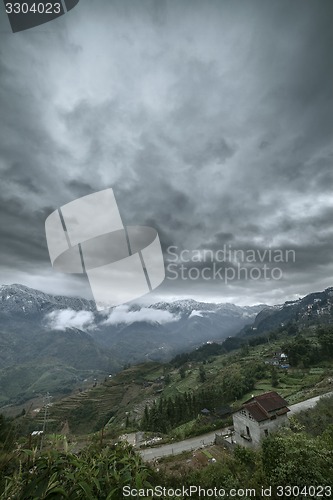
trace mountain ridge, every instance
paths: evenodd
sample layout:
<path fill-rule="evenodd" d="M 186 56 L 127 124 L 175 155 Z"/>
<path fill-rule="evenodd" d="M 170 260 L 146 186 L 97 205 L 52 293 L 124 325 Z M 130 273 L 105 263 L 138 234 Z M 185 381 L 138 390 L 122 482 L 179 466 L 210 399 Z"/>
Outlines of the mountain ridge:
<path fill-rule="evenodd" d="M 167 361 L 176 354 L 196 347 L 209 340 L 222 340 L 230 335 L 235 335 L 244 325 L 252 322 L 262 307 L 242 308 L 234 305 L 208 304 L 190 300 L 175 301 L 174 303 L 160 302 L 147 306 L 136 304 L 121 306 L 105 313 L 97 312 L 94 302 L 82 298 L 53 295 L 18 284 L 0 286 L 0 392 L 3 396 L 0 400 L 0 405 L 13 399 L 31 397 L 48 389 L 45 379 L 49 382 L 53 392 L 64 390 L 68 391 L 87 378 L 92 382 L 96 377 L 100 378 L 120 370 L 129 363 L 138 363 L 146 361 Z M 48 379 L 53 368 L 57 368 L 58 381 Z M 38 365 L 35 375 L 31 376 L 31 363 Z M 29 378 L 21 375 L 28 372 Z M 23 378 L 29 379 L 29 386 Z"/>
<path fill-rule="evenodd" d="M 97 312 L 94 302 L 85 299 L 48 294 L 19 284 L 0 286 L 0 394 L 0 405 L 12 400 L 30 398 L 52 387 L 53 392 L 69 391 L 86 379 L 91 383 L 97 378 L 105 377 L 120 370 L 126 365 L 148 361 L 167 362 L 177 354 L 191 351 L 206 343 L 227 341 L 233 343 L 236 338 L 257 335 L 276 329 L 287 323 L 299 322 L 305 325 L 315 323 L 318 318 L 328 323 L 333 321 L 333 287 L 328 288 L 322 292 L 314 292 L 300 299 L 275 306 L 260 305 L 243 307 L 232 304 L 198 302 L 193 299 L 184 299 L 171 302 L 159 302 L 148 305 L 131 304 L 119 307 L 105 313 Z M 34 363 L 39 366 L 35 374 L 31 374 L 31 367 Z M 56 370 L 58 379 L 51 378 L 52 369 Z M 29 378 L 21 375 L 29 372 Z"/>

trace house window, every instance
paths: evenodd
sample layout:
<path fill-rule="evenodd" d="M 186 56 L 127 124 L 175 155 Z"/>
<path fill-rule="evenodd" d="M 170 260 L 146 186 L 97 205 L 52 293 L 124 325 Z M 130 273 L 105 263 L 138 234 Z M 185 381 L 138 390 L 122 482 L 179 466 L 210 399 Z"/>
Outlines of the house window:
<path fill-rule="evenodd" d="M 247 436 L 250 436 L 250 430 L 248 426 L 246 426 L 246 430 Z"/>
<path fill-rule="evenodd" d="M 265 438 L 266 436 L 267 438 L 269 434 L 268 429 L 264 429 Z"/>

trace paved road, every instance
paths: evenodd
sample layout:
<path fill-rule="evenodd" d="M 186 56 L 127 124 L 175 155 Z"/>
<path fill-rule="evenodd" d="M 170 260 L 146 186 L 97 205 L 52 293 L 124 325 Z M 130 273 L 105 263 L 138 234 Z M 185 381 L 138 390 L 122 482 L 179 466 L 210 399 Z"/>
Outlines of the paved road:
<path fill-rule="evenodd" d="M 215 439 L 215 434 L 226 434 L 228 431 L 228 427 L 223 429 L 219 429 L 209 433 L 174 443 L 152 448 L 147 448 L 139 451 L 143 459 L 148 461 L 165 456 L 176 454 L 186 451 L 197 449 L 203 446 L 207 446 L 213 444 Z M 288 414 L 289 416 L 306 409 L 313 408 L 321 397 L 333 395 L 333 391 L 323 395 L 315 397 L 293 405 L 289 406 L 291 411 Z"/>
<path fill-rule="evenodd" d="M 147 448 L 140 451 L 141 456 L 147 461 L 164 456 L 175 454 L 178 454 L 184 451 L 188 451 L 200 448 L 201 447 L 210 445 L 214 443 L 216 433 L 227 433 L 229 428 L 224 428 L 226 429 L 221 429 L 202 435 L 184 440 L 182 441 L 153 448 Z"/>
<path fill-rule="evenodd" d="M 317 396 L 312 398 L 290 406 L 289 407 L 291 411 L 288 414 L 288 416 L 294 415 L 294 414 L 303 410 L 309 409 L 315 407 L 320 398 L 324 397 L 328 397 L 333 395 L 333 392 L 330 392 L 323 395 Z"/>

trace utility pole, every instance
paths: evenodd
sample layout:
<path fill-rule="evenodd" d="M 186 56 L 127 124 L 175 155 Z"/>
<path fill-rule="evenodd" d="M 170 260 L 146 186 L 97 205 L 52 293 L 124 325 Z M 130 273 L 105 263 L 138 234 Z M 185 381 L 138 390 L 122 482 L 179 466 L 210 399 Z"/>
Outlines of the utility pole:
<path fill-rule="evenodd" d="M 46 430 L 46 426 L 48 417 L 48 411 L 50 404 L 50 403 L 52 396 L 51 396 L 48 391 L 46 395 L 44 398 L 44 416 L 42 432 L 40 446 L 40 451 L 42 451 L 44 436 Z"/>

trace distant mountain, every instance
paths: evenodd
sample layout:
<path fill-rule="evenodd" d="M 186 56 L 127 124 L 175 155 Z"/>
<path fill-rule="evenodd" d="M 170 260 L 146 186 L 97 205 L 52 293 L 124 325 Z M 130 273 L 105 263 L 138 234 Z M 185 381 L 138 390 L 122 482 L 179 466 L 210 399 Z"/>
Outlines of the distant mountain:
<path fill-rule="evenodd" d="M 81 310 L 96 311 L 95 303 L 92 301 L 74 297 L 58 296 L 51 295 L 19 284 L 13 284 L 11 285 L 4 285 L 0 286 L 0 309 L 1 319 L 8 317 L 10 321 L 13 314 L 28 318 L 36 317 L 56 309 L 71 309 L 77 311 Z"/>
<path fill-rule="evenodd" d="M 333 323 L 333 287 L 330 287 L 321 292 L 316 292 L 309 294 L 304 297 L 294 301 L 288 301 L 283 304 L 270 307 L 263 308 L 256 317 L 252 325 L 243 329 L 240 335 L 251 335 L 269 332 L 289 324 L 295 324 L 298 328 L 320 323 L 323 324 Z"/>
<path fill-rule="evenodd" d="M 180 352 L 194 348 L 209 340 L 220 341 L 229 336 L 234 335 L 246 324 L 251 324 L 265 305 L 250 307 L 239 307 L 232 304 L 211 304 L 187 300 L 176 301 L 171 303 L 162 302 L 146 306 L 135 305 L 118 307 L 105 314 L 97 312 L 94 302 L 83 299 L 61 296 L 55 296 L 17 284 L 0 286 L 0 405 L 10 400 L 31 397 L 45 390 L 66 391 L 87 377 L 101 376 L 118 371 L 124 364 L 141 362 L 146 360 L 167 361 Z"/>
<path fill-rule="evenodd" d="M 189 352 L 207 342 L 221 342 L 227 338 L 227 342 L 232 343 L 237 340 L 229 337 L 252 336 L 268 332 L 287 325 L 305 326 L 318 323 L 333 323 L 333 288 L 310 294 L 301 299 L 272 307 L 263 305 L 242 307 L 232 304 L 218 304 L 199 302 L 192 300 L 180 300 L 169 303 L 161 302 L 145 306 L 137 304 L 121 306 L 103 313 L 97 312 L 94 302 L 83 299 L 52 295 L 17 284 L 0 286 L 0 406 L 10 402 L 24 401 L 49 391 L 61 395 L 85 384 L 93 385 L 95 378 L 105 377 L 120 370 L 126 364 L 134 364 L 144 361 L 168 361 L 177 354 L 185 351 Z"/>
<path fill-rule="evenodd" d="M 179 300 L 171 302 L 160 302 L 149 306 L 158 309 L 167 310 L 174 314 L 182 313 L 180 314 L 190 314 L 194 312 L 199 313 L 202 315 L 209 313 L 217 313 L 221 315 L 237 317 L 252 318 L 267 306 L 264 304 L 253 306 L 238 306 L 231 303 L 212 303 L 198 302 L 192 299 L 186 300 Z"/>
<path fill-rule="evenodd" d="M 138 362 L 146 359 L 163 360 L 178 352 L 198 345 L 208 340 L 220 340 L 236 333 L 246 324 L 252 323 L 256 316 L 265 306 L 241 307 L 230 304 L 217 304 L 198 302 L 191 300 L 181 300 L 170 303 L 162 302 L 153 304 L 147 307 L 138 305 L 124 306 L 109 312 L 109 316 L 97 312 L 94 302 L 83 299 L 51 295 L 20 285 L 0 286 L 0 328 L 12 332 L 18 332 L 22 335 L 27 329 L 43 333 L 61 329 L 65 331 L 82 330 L 85 334 L 85 339 L 97 343 L 95 345 L 112 350 L 107 353 L 121 363 Z M 76 320 L 75 315 L 84 312 L 88 313 L 89 321 L 86 325 Z M 69 312 L 67 320 L 65 311 Z"/>
<path fill-rule="evenodd" d="M 54 393 L 64 394 L 69 392 L 84 379 L 93 379 L 96 373 L 118 369 L 122 366 L 113 360 L 108 352 L 97 344 L 88 333 L 76 328 L 61 331 L 46 327 L 45 316 L 49 313 L 60 308 L 65 309 L 69 308 L 78 311 L 83 307 L 92 309 L 92 304 L 86 301 L 64 297 L 55 297 L 21 285 L 0 286 L 0 406 L 11 401 L 23 401 L 50 390 Z"/>
<path fill-rule="evenodd" d="M 147 318 L 151 317 L 151 320 L 135 321 L 131 323 L 117 323 L 108 328 L 104 327 L 99 323 L 97 328 L 92 334 L 97 341 L 117 353 L 118 359 L 137 362 L 148 359 L 156 361 L 166 361 L 176 354 L 185 350 L 189 350 L 210 340 L 221 341 L 227 337 L 235 334 L 246 324 L 251 324 L 260 310 L 266 306 L 240 307 L 230 304 L 221 304 L 203 303 L 192 300 L 182 300 L 169 303 L 161 302 L 140 309 L 137 317 Z M 162 312 L 168 313 L 170 321 L 158 321 Z M 154 310 L 158 313 L 155 320 Z M 164 316 L 160 318 L 164 320 Z"/>

